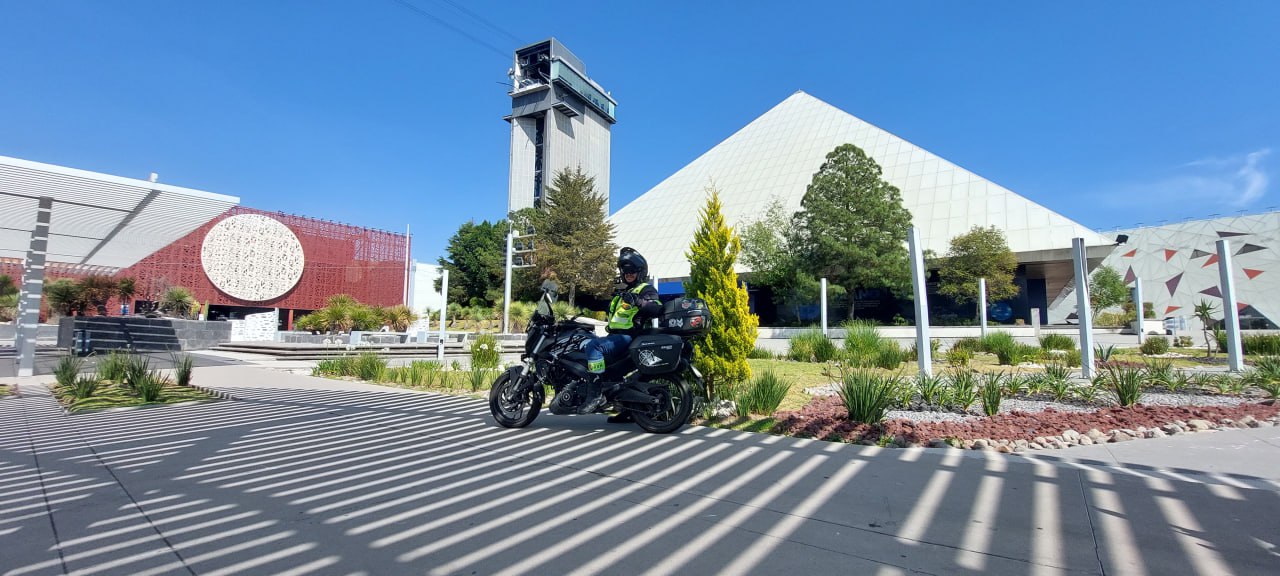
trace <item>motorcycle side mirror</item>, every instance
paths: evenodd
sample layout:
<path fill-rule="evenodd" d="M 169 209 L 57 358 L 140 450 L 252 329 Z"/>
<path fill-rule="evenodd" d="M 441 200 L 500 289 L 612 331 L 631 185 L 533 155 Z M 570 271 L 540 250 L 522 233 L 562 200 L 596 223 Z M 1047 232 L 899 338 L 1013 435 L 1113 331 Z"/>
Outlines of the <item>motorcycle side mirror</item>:
<path fill-rule="evenodd" d="M 548 279 L 542 283 L 541 288 L 542 290 L 553 303 L 558 295 L 558 285 L 554 280 Z"/>

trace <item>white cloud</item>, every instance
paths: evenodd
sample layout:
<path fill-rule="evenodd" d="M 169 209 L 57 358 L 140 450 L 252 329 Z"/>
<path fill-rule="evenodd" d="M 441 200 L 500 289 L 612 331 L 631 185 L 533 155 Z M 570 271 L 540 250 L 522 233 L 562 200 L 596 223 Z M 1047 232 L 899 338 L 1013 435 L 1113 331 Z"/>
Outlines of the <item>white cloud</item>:
<path fill-rule="evenodd" d="M 1104 202 L 1113 207 L 1153 208 L 1153 203 L 1167 208 L 1152 212 L 1173 212 L 1175 207 L 1182 207 L 1175 212 L 1189 211 L 1185 216 L 1200 216 L 1212 212 L 1219 207 L 1248 208 L 1266 195 L 1270 180 L 1264 160 L 1272 152 L 1268 147 L 1245 154 L 1228 157 L 1209 157 L 1193 161 L 1177 167 L 1169 174 L 1146 181 L 1129 182 L 1105 187 L 1100 191 Z"/>

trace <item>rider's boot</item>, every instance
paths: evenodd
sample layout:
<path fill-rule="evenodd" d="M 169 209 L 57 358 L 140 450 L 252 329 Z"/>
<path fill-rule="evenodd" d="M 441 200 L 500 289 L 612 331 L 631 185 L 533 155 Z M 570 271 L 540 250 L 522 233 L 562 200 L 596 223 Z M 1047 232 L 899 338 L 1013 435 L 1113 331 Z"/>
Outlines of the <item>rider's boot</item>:
<path fill-rule="evenodd" d="M 585 391 L 585 397 L 577 412 L 579 414 L 591 414 L 597 412 L 605 403 L 601 378 L 605 368 L 605 361 L 602 359 L 590 361 L 588 367 L 591 373 L 587 382 L 587 387 Z"/>

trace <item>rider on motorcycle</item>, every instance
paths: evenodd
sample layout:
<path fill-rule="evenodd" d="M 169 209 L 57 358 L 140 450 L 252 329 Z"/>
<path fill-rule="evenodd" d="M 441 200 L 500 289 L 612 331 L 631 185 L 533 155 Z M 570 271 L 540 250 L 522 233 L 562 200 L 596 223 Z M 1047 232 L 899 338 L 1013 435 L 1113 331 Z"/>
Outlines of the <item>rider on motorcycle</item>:
<path fill-rule="evenodd" d="M 607 336 L 594 338 L 583 347 L 587 353 L 588 369 L 592 376 L 587 385 L 586 398 L 578 410 L 578 414 L 590 414 L 596 412 L 605 402 L 600 376 L 606 371 L 606 360 L 614 362 L 625 355 L 633 337 L 641 333 L 646 320 L 660 316 L 662 309 L 657 290 L 647 282 L 648 269 L 646 259 L 633 248 L 625 247 L 620 250 L 617 265 L 622 286 L 614 295 L 608 313 Z"/>

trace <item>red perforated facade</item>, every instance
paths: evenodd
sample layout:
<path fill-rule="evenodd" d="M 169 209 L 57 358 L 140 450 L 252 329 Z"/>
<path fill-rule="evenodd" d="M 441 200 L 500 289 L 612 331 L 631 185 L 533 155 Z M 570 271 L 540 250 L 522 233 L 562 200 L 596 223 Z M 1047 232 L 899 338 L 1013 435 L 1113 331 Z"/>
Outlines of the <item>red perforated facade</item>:
<path fill-rule="evenodd" d="M 131 277 L 136 280 L 136 300 L 156 300 L 166 287 L 181 286 L 190 289 L 197 300 L 213 305 L 309 310 L 320 308 L 332 295 L 347 294 L 364 303 L 380 306 L 403 304 L 407 244 L 405 234 L 376 230 L 281 213 L 273 213 L 242 207 L 236 207 L 175 242 L 114 275 L 118 278 Z M 201 248 L 206 234 L 220 221 L 237 214 L 257 214 L 267 216 L 284 224 L 295 234 L 302 246 L 306 262 L 302 275 L 294 288 L 279 298 L 260 302 L 249 302 L 232 297 L 218 290 L 204 273 L 201 261 Z M 46 270 L 46 282 L 58 278 L 78 278 L 104 271 L 50 262 Z M 8 274 L 16 280 L 21 276 L 21 260 L 0 258 L 0 274 Z M 112 314 L 119 310 L 118 305 L 112 305 Z"/>

